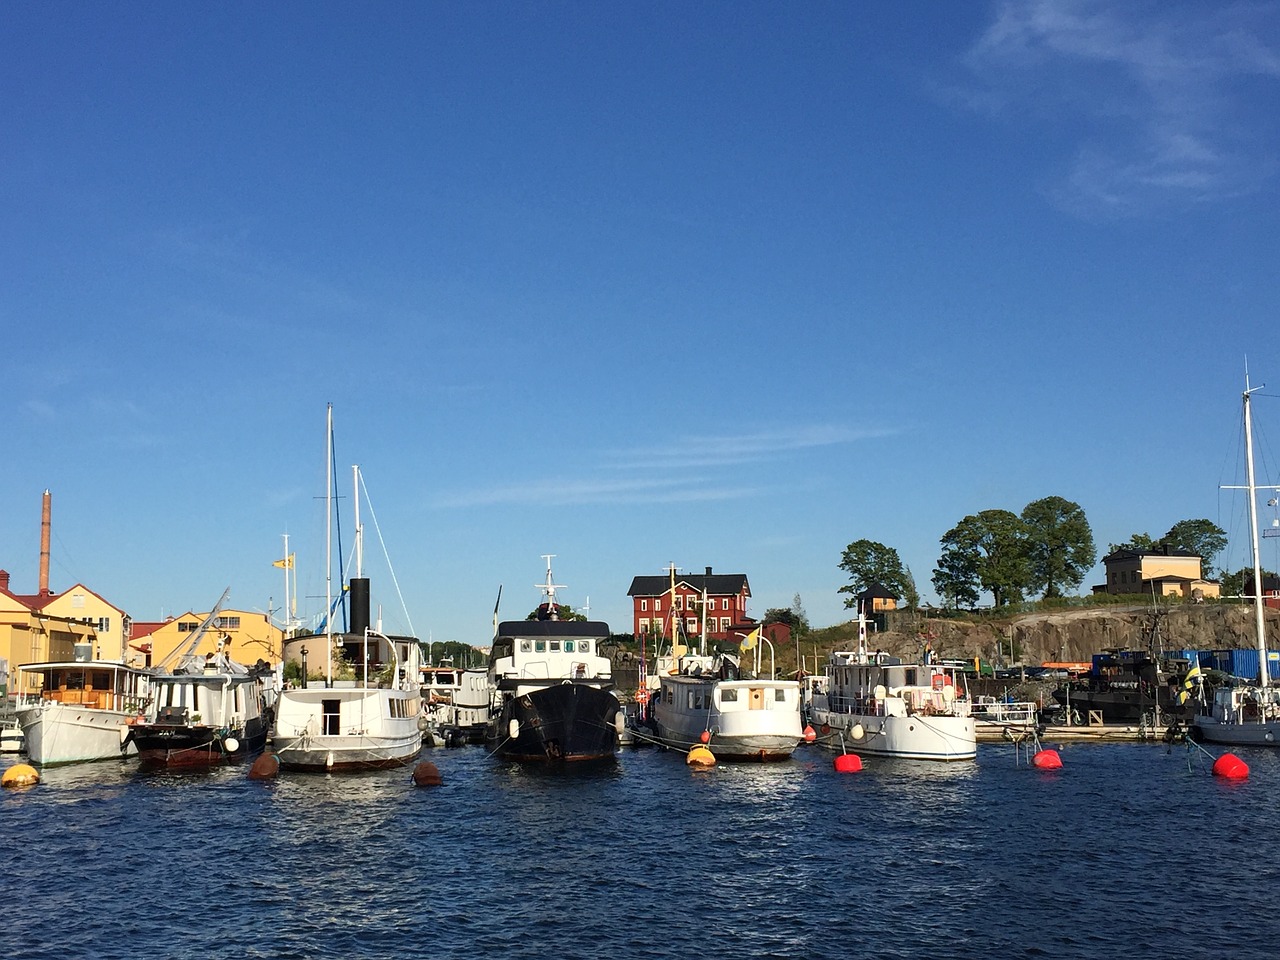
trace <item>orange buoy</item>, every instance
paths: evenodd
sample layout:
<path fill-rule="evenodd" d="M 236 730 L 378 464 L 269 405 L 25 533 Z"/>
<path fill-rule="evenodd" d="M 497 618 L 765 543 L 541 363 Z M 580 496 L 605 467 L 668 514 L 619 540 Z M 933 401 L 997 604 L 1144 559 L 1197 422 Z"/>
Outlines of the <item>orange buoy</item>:
<path fill-rule="evenodd" d="M 687 764 L 691 766 L 702 767 L 708 767 L 712 766 L 716 763 L 716 759 L 710 750 L 705 746 L 694 746 L 688 753 L 686 759 Z"/>
<path fill-rule="evenodd" d="M 1061 769 L 1063 765 L 1061 758 L 1057 750 L 1050 748 L 1046 748 L 1037 752 L 1032 758 L 1032 764 L 1039 769 Z"/>
<path fill-rule="evenodd" d="M 705 745 L 709 743 L 711 739 L 711 734 L 709 730 L 704 730 L 700 735 L 700 739 L 701 743 Z"/>
<path fill-rule="evenodd" d="M 858 755 L 849 753 L 837 755 L 834 759 L 834 768 L 837 773 L 852 773 L 861 771 L 863 766 L 861 759 Z"/>
<path fill-rule="evenodd" d="M 829 735 L 831 731 L 829 724 L 824 723 L 821 727 L 821 731 L 824 736 Z"/>
<path fill-rule="evenodd" d="M 813 743 L 816 739 L 816 733 L 811 725 L 806 725 L 806 726 L 803 732 L 804 740 L 808 743 Z"/>
<path fill-rule="evenodd" d="M 1229 779 L 1244 779 L 1248 777 L 1249 773 L 1248 765 L 1237 756 L 1231 753 L 1225 753 L 1215 761 L 1212 768 L 1213 775 Z"/>
<path fill-rule="evenodd" d="M 249 779 L 261 780 L 274 779 L 279 771 L 279 761 L 274 753 L 265 751 L 254 760 L 248 773 Z"/>
<path fill-rule="evenodd" d="M 0 779 L 0 784 L 5 788 L 30 786 L 38 784 L 40 779 L 39 772 L 32 766 L 21 762 L 6 769 Z"/>
<path fill-rule="evenodd" d="M 442 777 L 437 767 L 429 761 L 424 761 L 417 764 L 413 771 L 413 782 L 418 786 L 442 786 Z"/>

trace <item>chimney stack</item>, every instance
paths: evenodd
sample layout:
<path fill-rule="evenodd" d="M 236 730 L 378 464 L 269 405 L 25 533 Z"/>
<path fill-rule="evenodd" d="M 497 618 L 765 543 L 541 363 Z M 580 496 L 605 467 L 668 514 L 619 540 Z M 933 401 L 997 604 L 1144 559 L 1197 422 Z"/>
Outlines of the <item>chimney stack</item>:
<path fill-rule="evenodd" d="M 0 569 L 0 590 L 7 591 L 9 590 L 10 576 L 9 571 Z"/>
<path fill-rule="evenodd" d="M 43 494 L 41 533 L 41 542 L 38 591 L 40 595 L 49 595 L 49 567 L 51 520 L 51 497 L 50 492 L 47 488 Z"/>

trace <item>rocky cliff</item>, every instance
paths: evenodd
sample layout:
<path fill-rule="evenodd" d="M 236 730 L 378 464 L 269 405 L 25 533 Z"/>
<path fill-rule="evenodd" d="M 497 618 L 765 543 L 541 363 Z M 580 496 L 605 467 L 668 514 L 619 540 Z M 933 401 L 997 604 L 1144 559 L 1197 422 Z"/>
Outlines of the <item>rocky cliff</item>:
<path fill-rule="evenodd" d="M 1055 661 L 1088 662 L 1093 653 L 1109 648 L 1147 649 L 1154 631 L 1158 629 L 1158 647 L 1163 650 L 1245 648 L 1256 647 L 1253 607 L 1235 604 L 1186 604 L 1161 609 L 1157 617 L 1150 607 L 1108 607 L 1030 614 L 1002 619 L 965 620 L 927 617 L 899 612 L 888 615 L 887 631 L 871 636 L 871 645 L 901 656 L 915 656 L 927 639 L 938 657 L 1009 661 L 1011 644 L 1016 660 L 1028 665 Z M 1266 626 L 1269 649 L 1276 649 L 1280 636 L 1280 611 L 1266 609 Z"/>

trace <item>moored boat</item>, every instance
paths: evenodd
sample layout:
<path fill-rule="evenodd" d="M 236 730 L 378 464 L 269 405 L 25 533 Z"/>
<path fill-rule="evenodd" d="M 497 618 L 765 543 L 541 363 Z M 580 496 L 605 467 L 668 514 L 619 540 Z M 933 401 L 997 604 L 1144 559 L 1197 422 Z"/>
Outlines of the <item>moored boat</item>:
<path fill-rule="evenodd" d="M 649 702 L 655 736 L 662 745 L 685 752 L 698 745 L 706 745 L 718 760 L 773 761 L 789 759 L 804 737 L 801 716 L 801 686 L 798 681 L 764 678 L 742 668 L 738 657 L 727 653 L 658 658 L 657 688 Z"/>
<path fill-rule="evenodd" d="M 117 661 L 84 660 L 32 663 L 18 666 L 19 700 L 15 712 L 24 736 L 26 752 L 30 763 L 41 766 L 117 759 L 121 757 L 121 726 L 145 709 L 149 692 L 149 672 Z M 126 753 L 136 753 L 136 748 L 130 743 Z"/>
<path fill-rule="evenodd" d="M 206 658 L 193 658 L 179 665 L 174 672 L 155 676 L 152 680 L 153 704 L 145 717 L 130 724 L 124 742 L 135 744 L 142 766 L 205 767 L 253 756 L 263 750 L 271 725 L 271 703 L 274 699 L 273 675 L 267 666 L 245 667 L 221 652 Z"/>
<path fill-rule="evenodd" d="M 1246 447 L 1247 489 L 1252 553 L 1256 642 L 1259 655 L 1257 682 L 1240 680 L 1218 687 L 1208 710 L 1193 717 L 1188 731 L 1194 739 L 1218 744 L 1249 746 L 1280 746 L 1280 691 L 1269 677 L 1257 511 L 1257 488 L 1254 470 L 1251 393 L 1260 388 L 1249 388 L 1247 375 L 1243 398 L 1243 418 Z M 1198 662 L 1193 669 L 1196 679 L 1200 674 Z M 1184 683 L 1185 687 L 1204 686 L 1194 683 Z"/>
<path fill-rule="evenodd" d="M 489 682 L 493 698 L 486 738 L 492 752 L 500 758 L 523 762 L 560 764 L 614 759 L 620 733 L 625 725 L 625 716 L 614 692 L 610 660 L 601 649 L 611 633 L 607 622 L 561 619 L 549 557 L 545 584 L 539 586 L 546 598 L 537 610 L 537 619 L 496 623 L 490 659 Z"/>
<path fill-rule="evenodd" d="M 815 699 L 814 714 L 824 733 L 823 742 L 832 747 L 853 749 L 861 754 L 894 758 L 947 761 L 976 759 L 976 731 L 969 701 L 963 697 L 963 670 L 956 665 L 933 662 L 927 655 L 924 663 L 907 663 L 896 657 L 867 652 L 864 618 L 860 617 L 858 651 L 832 653 L 827 663 L 828 687 L 825 703 Z"/>
<path fill-rule="evenodd" d="M 491 699 L 488 670 L 484 668 L 458 668 L 447 661 L 438 665 L 421 667 L 423 706 L 428 735 L 441 744 L 448 745 L 483 742 L 490 714 Z"/>
<path fill-rule="evenodd" d="M 281 769 L 318 772 L 344 772 L 401 766 L 411 763 L 421 752 L 423 739 L 421 726 L 420 645 L 415 637 L 389 636 L 370 626 L 370 581 L 362 575 L 363 538 L 359 509 L 362 487 L 359 468 L 353 466 L 357 571 L 342 590 L 351 600 L 350 631 L 333 633 L 332 558 L 333 483 L 332 406 L 327 409 L 326 480 L 326 610 L 323 640 L 326 654 L 326 673 L 324 681 L 310 681 L 304 676 L 299 687 L 280 691 L 271 743 Z M 335 659 L 352 664 L 354 679 L 335 678 Z"/>

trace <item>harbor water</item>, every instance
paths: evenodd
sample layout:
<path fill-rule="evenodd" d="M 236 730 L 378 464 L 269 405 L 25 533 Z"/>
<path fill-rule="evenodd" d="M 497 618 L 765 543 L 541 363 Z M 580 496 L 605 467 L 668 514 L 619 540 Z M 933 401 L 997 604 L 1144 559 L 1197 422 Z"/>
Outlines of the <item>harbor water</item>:
<path fill-rule="evenodd" d="M 442 787 L 414 787 L 409 769 L 343 776 L 282 774 L 273 781 L 251 781 L 244 766 L 179 776 L 116 762 L 45 770 L 39 786 L 0 793 L 0 830 L 5 850 L 6 955 L 17 958 L 466 958 L 470 960 L 818 958 L 1267 958 L 1277 955 L 1280 926 L 1270 895 L 1280 884 L 1275 844 L 1280 795 L 1280 751 L 1236 751 L 1252 768 L 1242 782 L 1214 778 L 1205 754 L 1185 744 L 1061 744 L 1062 770 L 1038 771 L 1006 744 L 982 745 L 977 761 L 951 765 L 871 760 L 859 774 L 834 773 L 831 752 L 805 746 L 787 763 L 690 769 L 679 754 L 646 749 L 622 752 L 615 765 L 557 773 L 500 763 L 477 747 L 423 752 L 444 777 Z"/>

